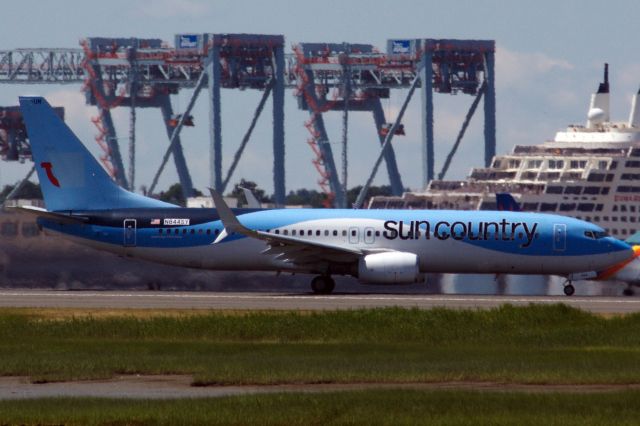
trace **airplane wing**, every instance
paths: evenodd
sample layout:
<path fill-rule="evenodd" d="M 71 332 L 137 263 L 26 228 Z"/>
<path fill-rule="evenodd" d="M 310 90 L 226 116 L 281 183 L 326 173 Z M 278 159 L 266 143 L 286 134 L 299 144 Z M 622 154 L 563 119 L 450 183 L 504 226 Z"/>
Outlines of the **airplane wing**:
<path fill-rule="evenodd" d="M 232 233 L 236 233 L 267 242 L 269 246 L 263 253 L 274 255 L 281 260 L 291 262 L 298 265 L 311 265 L 325 262 L 338 263 L 351 263 L 356 261 L 367 253 L 359 249 L 345 247 L 288 236 L 274 234 L 262 231 L 251 230 L 240 223 L 235 215 L 216 191 L 210 189 L 213 200 L 221 220 L 226 229 L 220 234 L 214 243 L 218 243 Z"/>
<path fill-rule="evenodd" d="M 32 206 L 16 206 L 14 207 L 8 207 L 10 208 L 22 212 L 40 217 L 55 221 L 59 223 L 85 223 L 89 221 L 89 218 L 85 216 L 75 215 L 65 213 L 55 212 L 51 212 L 41 208 Z"/>

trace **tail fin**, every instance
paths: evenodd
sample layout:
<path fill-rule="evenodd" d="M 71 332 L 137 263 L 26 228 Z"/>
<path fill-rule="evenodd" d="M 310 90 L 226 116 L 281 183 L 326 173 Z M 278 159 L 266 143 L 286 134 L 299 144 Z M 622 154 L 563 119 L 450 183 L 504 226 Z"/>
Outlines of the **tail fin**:
<path fill-rule="evenodd" d="M 126 191 L 115 183 L 66 124 L 56 115 L 47 101 L 42 97 L 20 97 L 20 105 L 32 151 L 33 159 L 38 175 L 46 207 L 49 211 L 110 209 L 119 208 L 176 207 L 173 205 Z"/>
<path fill-rule="evenodd" d="M 497 210 L 502 211 L 513 211 L 517 212 L 521 210 L 520 206 L 510 193 L 496 193 Z"/>

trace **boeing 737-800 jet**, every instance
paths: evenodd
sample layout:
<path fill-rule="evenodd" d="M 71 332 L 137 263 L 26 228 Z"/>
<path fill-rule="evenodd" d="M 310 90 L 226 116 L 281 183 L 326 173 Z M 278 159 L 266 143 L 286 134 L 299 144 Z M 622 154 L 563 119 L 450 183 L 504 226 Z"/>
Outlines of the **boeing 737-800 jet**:
<path fill-rule="evenodd" d="M 93 247 L 128 256 L 181 266 L 217 270 L 260 270 L 316 274 L 310 284 L 315 293 L 330 293 L 334 288 L 333 275 L 351 275 L 366 283 L 400 284 L 422 281 L 424 273 L 552 274 L 566 277 L 565 293 L 573 295 L 572 279 L 596 277 L 599 272 L 612 269 L 634 257 L 630 245 L 609 236 L 598 226 L 568 217 L 544 214 L 496 211 L 289 209 L 229 209 L 219 194 L 212 192 L 217 209 L 182 208 L 124 190 L 115 184 L 94 158 L 42 97 L 21 97 L 20 102 L 45 203 L 46 209 L 28 209 L 39 216 L 38 222 L 46 231 L 56 233 Z"/>

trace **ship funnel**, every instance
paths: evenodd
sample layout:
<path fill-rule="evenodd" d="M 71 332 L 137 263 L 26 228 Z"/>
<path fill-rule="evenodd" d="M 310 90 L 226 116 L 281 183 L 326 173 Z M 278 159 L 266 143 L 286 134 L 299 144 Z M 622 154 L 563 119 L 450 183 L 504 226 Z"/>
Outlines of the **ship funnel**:
<path fill-rule="evenodd" d="M 640 95 L 640 88 L 637 93 L 632 97 L 632 103 L 630 115 L 628 125 L 630 127 L 640 127 L 640 107 L 639 103 Z"/>
<path fill-rule="evenodd" d="M 587 128 L 593 128 L 599 124 L 610 121 L 609 92 L 608 65 L 609 64 L 605 63 L 604 70 L 604 81 L 599 84 L 597 93 L 592 94 L 588 115 Z"/>

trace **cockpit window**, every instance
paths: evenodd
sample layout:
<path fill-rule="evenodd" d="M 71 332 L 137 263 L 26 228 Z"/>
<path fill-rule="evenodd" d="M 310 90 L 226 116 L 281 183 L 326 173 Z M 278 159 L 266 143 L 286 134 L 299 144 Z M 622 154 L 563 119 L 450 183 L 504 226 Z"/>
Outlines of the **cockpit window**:
<path fill-rule="evenodd" d="M 609 235 L 606 231 L 602 230 L 603 231 L 585 231 L 584 234 L 586 237 L 595 239 L 599 239 L 607 237 L 609 237 Z"/>
<path fill-rule="evenodd" d="M 585 230 L 584 235 L 589 238 L 595 239 L 594 233 L 591 231 L 586 231 Z"/>

